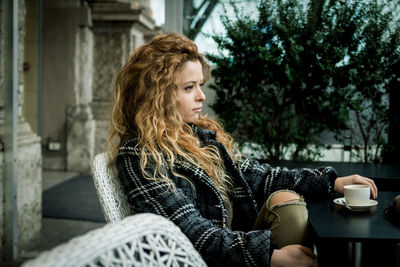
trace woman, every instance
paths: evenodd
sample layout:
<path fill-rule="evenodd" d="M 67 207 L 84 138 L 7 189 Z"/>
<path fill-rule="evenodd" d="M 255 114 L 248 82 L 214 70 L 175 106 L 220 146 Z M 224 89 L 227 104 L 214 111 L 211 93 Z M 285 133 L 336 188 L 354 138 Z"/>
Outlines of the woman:
<path fill-rule="evenodd" d="M 378 194 L 373 180 L 356 175 L 338 178 L 332 168 L 288 170 L 269 166 L 242 156 L 236 149 L 232 139 L 216 121 L 200 115 L 205 97 L 201 87 L 210 77 L 209 67 L 193 42 L 178 34 L 157 35 L 151 42 L 136 49 L 117 76 L 112 117 L 112 127 L 109 141 L 120 179 L 126 193 L 132 212 L 149 212 L 159 214 L 173 221 L 186 234 L 208 265 L 247 266 L 316 266 L 316 257 L 310 248 L 307 211 L 302 197 L 326 197 L 336 192 L 343 193 L 343 185 L 355 183 L 370 184 L 373 198 Z"/>

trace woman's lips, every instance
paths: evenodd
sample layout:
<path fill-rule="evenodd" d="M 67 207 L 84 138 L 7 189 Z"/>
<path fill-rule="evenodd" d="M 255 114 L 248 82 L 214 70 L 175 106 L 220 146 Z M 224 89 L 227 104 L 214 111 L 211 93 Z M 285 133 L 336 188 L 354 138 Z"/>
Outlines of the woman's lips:
<path fill-rule="evenodd" d="M 200 113 L 202 109 L 202 107 L 197 108 L 193 109 L 194 112 L 196 112 Z"/>

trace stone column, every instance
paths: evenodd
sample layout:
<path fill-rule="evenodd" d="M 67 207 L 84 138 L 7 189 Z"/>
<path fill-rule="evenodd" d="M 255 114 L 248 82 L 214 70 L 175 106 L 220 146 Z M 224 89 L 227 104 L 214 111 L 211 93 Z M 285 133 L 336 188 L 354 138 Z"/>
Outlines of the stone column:
<path fill-rule="evenodd" d="M 91 104 L 93 99 L 93 51 L 95 48 L 93 40 L 91 13 L 89 6 L 84 2 L 85 5 L 81 6 L 81 15 L 80 27 L 77 34 L 75 58 L 75 78 L 76 82 L 74 85 L 75 105 L 70 105 L 67 109 L 67 169 L 85 172 L 89 172 L 91 164 L 94 154 L 95 126 Z"/>
<path fill-rule="evenodd" d="M 41 142 L 40 137 L 33 133 L 28 123 L 21 119 L 18 126 L 18 162 L 17 166 L 18 178 L 18 222 L 19 244 L 19 251 L 22 254 L 33 249 L 37 246 L 39 240 L 42 222 L 42 165 Z"/>
<path fill-rule="evenodd" d="M 90 1 L 89 4 L 92 19 L 93 49 L 91 76 L 91 88 L 85 87 L 80 88 L 80 90 L 88 90 L 91 95 L 86 97 L 88 101 L 90 97 L 90 103 L 83 106 L 79 104 L 70 108 L 68 112 L 67 141 L 67 164 L 68 170 L 72 170 L 85 172 L 90 171 L 90 165 L 95 155 L 107 150 L 107 142 L 108 130 L 110 123 L 110 113 L 111 93 L 113 85 L 113 79 L 117 73 L 125 63 L 134 49 L 155 33 L 155 24 L 153 19 L 149 17 L 145 9 L 139 7 L 134 3 L 130 3 L 116 0 L 114 1 Z"/>
<path fill-rule="evenodd" d="M 33 133 L 29 125 L 25 120 L 22 114 L 22 106 L 24 102 L 23 93 L 24 91 L 22 71 L 24 50 L 25 22 L 25 16 L 26 12 L 24 0 L 19 0 L 18 21 L 19 28 L 18 45 L 18 70 L 19 76 L 17 97 L 18 106 L 17 115 L 18 119 L 17 160 L 17 172 L 18 182 L 17 186 L 18 234 L 19 254 L 29 251 L 37 245 L 41 228 L 42 206 L 42 161 L 40 139 L 37 135 Z M 7 29 L 4 28 L 5 20 L 4 22 L 3 6 L 0 6 L 1 31 L 0 34 L 0 98 L 0 141 L 4 139 L 4 107 L 9 103 L 5 103 L 5 73 L 4 58 L 7 52 L 4 52 L 5 45 L 4 34 Z M 0 194 L 1 199 L 0 204 L 0 240 L 2 241 L 0 245 L 0 251 L 3 251 L 4 229 L 4 223 L 7 218 L 4 218 L 4 181 L 6 178 L 4 172 L 4 148 L 6 144 L 0 142 Z M 3 255 L 0 255 L 1 262 Z"/>

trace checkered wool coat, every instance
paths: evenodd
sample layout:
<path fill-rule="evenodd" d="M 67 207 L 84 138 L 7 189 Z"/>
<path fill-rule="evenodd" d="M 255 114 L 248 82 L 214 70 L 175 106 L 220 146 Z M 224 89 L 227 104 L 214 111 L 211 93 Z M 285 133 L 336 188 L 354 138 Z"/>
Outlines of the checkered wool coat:
<path fill-rule="evenodd" d="M 270 245 L 271 232 L 267 230 L 252 231 L 251 229 L 261 207 L 271 193 L 280 189 L 291 189 L 305 196 L 312 194 L 315 197 L 325 197 L 332 192 L 332 185 L 337 176 L 335 170 L 329 167 L 317 169 L 305 169 L 289 170 L 285 168 L 274 168 L 267 164 L 260 164 L 255 160 L 246 159 L 239 163 L 233 162 L 226 149 L 221 143 L 217 141 L 215 132 L 197 127 L 192 125 L 194 132 L 198 137 L 203 145 L 212 145 L 217 147 L 224 161 L 226 170 L 235 185 L 230 198 L 233 203 L 233 214 L 232 229 L 226 228 L 226 210 L 222 199 L 211 179 L 203 170 L 188 163 L 176 164 L 174 168 L 176 173 L 182 174 L 193 182 L 194 188 L 185 179 L 174 176 L 170 171 L 170 179 L 175 183 L 178 194 L 170 191 L 165 183 L 145 179 L 142 175 L 140 164 L 139 150 L 134 148 L 137 143 L 135 139 L 129 141 L 120 148 L 117 158 L 117 166 L 119 178 L 127 195 L 131 210 L 135 213 L 148 212 L 161 215 L 173 221 L 187 236 L 209 266 L 269 266 L 272 252 Z"/>

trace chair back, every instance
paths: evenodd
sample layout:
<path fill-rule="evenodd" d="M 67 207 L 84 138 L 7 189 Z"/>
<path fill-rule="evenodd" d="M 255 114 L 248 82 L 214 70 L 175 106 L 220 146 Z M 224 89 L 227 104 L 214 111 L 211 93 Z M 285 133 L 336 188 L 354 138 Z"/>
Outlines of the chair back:
<path fill-rule="evenodd" d="M 101 204 L 102 209 L 105 219 L 107 223 L 119 221 L 128 216 L 132 214 L 127 199 L 120 182 L 117 177 L 114 177 L 114 171 L 112 167 L 109 162 L 109 155 L 106 153 L 102 153 L 95 156 L 92 167 L 93 178 L 99 200 Z"/>
<path fill-rule="evenodd" d="M 91 231 L 81 236 L 76 237 L 48 251 L 43 252 L 37 257 L 24 263 L 21 267 L 58 267 L 93 266 L 106 266 L 110 267 L 125 266 L 166 266 L 206 267 L 205 263 L 188 238 L 181 232 L 180 228 L 167 219 L 158 215 L 147 213 L 143 213 L 129 216 L 117 222 L 107 224 L 100 228 Z"/>

